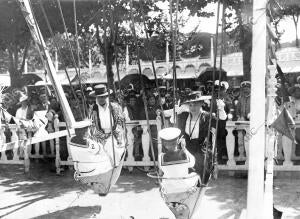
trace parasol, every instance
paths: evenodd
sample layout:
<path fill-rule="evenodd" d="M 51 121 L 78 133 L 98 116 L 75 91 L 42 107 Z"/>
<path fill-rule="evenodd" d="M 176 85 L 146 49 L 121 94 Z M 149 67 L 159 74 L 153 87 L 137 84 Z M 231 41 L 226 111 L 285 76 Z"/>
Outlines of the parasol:
<path fill-rule="evenodd" d="M 203 83 L 204 83 L 209 80 L 213 80 L 213 72 L 214 68 L 212 67 L 208 67 L 204 69 L 200 74 L 198 78 L 199 81 Z M 227 79 L 227 72 L 222 69 L 221 71 L 217 68 L 215 71 L 215 80 L 218 80 L 219 78 L 219 74 L 221 74 L 221 81 L 226 81 Z"/>
<path fill-rule="evenodd" d="M 120 82 L 121 86 L 121 89 L 127 88 L 129 84 L 132 84 L 135 90 L 137 91 L 142 90 L 142 86 L 140 82 L 140 75 L 138 74 L 130 74 L 123 77 Z M 142 80 L 145 86 L 146 87 L 150 87 L 152 84 L 151 80 L 146 76 L 144 75 L 142 75 Z"/>
<path fill-rule="evenodd" d="M 21 86 L 34 85 L 36 82 L 44 80 L 42 78 L 37 75 L 32 73 L 27 73 L 29 74 L 23 74 L 18 80 L 17 78 L 17 82 L 16 84 Z"/>

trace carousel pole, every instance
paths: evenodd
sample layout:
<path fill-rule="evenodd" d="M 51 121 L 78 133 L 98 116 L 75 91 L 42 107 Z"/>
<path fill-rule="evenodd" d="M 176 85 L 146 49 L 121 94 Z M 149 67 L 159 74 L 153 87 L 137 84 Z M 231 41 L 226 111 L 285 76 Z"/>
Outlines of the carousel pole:
<path fill-rule="evenodd" d="M 251 67 L 252 65 L 251 76 L 251 80 L 252 84 L 251 89 L 251 100 L 250 107 L 251 111 L 250 122 L 250 126 L 251 134 L 248 159 L 249 159 L 248 180 L 247 203 L 247 219 L 261 219 L 264 206 L 264 164 L 265 142 L 265 77 L 267 68 L 266 63 L 266 8 L 267 0 L 253 0 L 253 29 L 252 50 Z"/>
<path fill-rule="evenodd" d="M 276 139 L 274 128 L 270 127 L 276 118 L 276 107 L 275 103 L 276 91 L 275 84 L 276 86 L 277 81 L 275 77 L 276 73 L 276 65 L 268 65 L 269 73 L 267 86 L 268 84 L 267 96 L 268 94 L 267 101 L 267 108 L 268 106 L 267 113 L 267 134 L 266 138 L 267 142 L 266 147 L 266 158 L 267 156 L 266 165 L 266 177 L 265 181 L 264 204 L 264 218 L 273 218 L 273 182 L 274 160 L 273 162 Z"/>

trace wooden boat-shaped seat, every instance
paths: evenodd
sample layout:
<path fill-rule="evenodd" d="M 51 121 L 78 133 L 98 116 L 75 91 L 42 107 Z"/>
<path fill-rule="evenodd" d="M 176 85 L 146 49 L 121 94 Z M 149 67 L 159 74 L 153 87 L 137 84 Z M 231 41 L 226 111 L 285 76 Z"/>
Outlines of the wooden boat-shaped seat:
<path fill-rule="evenodd" d="M 123 162 L 125 155 L 125 145 L 118 145 L 115 139 L 108 138 L 105 145 L 103 145 L 99 142 L 94 139 L 88 137 L 83 139 L 81 139 L 76 136 L 71 139 L 69 144 L 72 157 L 74 163 L 75 173 L 74 177 L 81 182 L 90 186 L 94 191 L 100 195 L 105 195 L 110 191 L 111 186 L 115 184 L 120 174 L 122 168 Z M 114 151 L 113 149 L 112 140 L 114 141 Z"/>
<path fill-rule="evenodd" d="M 154 176 L 150 174 L 147 175 L 153 178 L 159 178 L 160 182 L 160 193 L 165 202 L 168 207 L 172 212 L 176 219 L 187 219 L 196 218 L 194 214 L 199 208 L 201 200 L 206 188 L 201 182 L 200 176 L 195 172 L 189 173 L 190 168 L 195 165 L 195 161 L 194 156 L 188 153 L 187 159 L 174 162 L 164 162 L 162 158 L 163 158 L 163 154 L 160 154 L 159 159 L 159 169 L 164 173 L 163 176 Z"/>

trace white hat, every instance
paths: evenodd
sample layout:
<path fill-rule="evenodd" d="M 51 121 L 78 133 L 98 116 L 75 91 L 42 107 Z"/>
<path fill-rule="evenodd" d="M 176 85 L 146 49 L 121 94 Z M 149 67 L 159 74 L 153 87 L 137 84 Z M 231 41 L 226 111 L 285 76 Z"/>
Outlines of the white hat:
<path fill-rule="evenodd" d="M 160 138 L 166 141 L 171 141 L 175 140 L 180 136 L 181 132 L 181 130 L 177 128 L 173 127 L 168 127 L 170 128 L 165 128 L 159 131 L 159 133 L 158 133 Z"/>
<path fill-rule="evenodd" d="M 219 86 L 220 86 L 220 81 L 219 80 L 215 80 L 214 85 Z"/>
<path fill-rule="evenodd" d="M 88 92 L 93 91 L 93 88 L 92 87 L 88 87 L 87 86 L 86 91 L 90 91 Z"/>
<path fill-rule="evenodd" d="M 245 81 L 241 82 L 240 86 L 243 87 L 247 85 L 251 86 L 251 82 L 249 81 Z"/>
<path fill-rule="evenodd" d="M 220 83 L 222 87 L 226 88 L 225 89 L 226 91 L 229 87 L 229 85 L 227 81 L 221 81 Z"/>

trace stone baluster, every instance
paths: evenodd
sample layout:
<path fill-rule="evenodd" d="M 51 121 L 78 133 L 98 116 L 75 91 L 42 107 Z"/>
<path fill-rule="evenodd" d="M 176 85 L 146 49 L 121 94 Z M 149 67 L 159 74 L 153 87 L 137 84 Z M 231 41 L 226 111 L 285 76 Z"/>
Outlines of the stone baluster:
<path fill-rule="evenodd" d="M 58 116 L 59 115 L 55 114 L 52 122 L 51 120 L 49 124 L 49 120 L 48 122 L 48 126 L 47 129 L 48 133 L 52 133 L 56 131 L 55 130 L 53 126 L 54 126 L 54 120 L 57 118 L 58 121 Z M 49 139 L 50 150 L 51 156 L 55 155 L 55 142 L 52 138 L 50 141 Z M 53 121 L 53 125 L 51 124 Z"/>
<path fill-rule="evenodd" d="M 38 156 L 37 155 L 36 149 L 37 150 L 35 146 L 36 145 L 28 145 L 27 148 L 27 152 L 29 157 L 32 157 L 33 156 L 32 153 L 32 147 L 34 146 L 35 151 L 35 155 L 34 156 Z M 28 139 L 32 138 L 32 132 L 31 131 L 27 131 L 27 133 Z"/>
<path fill-rule="evenodd" d="M 277 143 L 277 153 L 274 155 L 276 156 L 278 160 L 284 160 L 283 150 L 282 139 L 282 134 L 279 134 L 278 132 Z"/>
<path fill-rule="evenodd" d="M 1 125 L 0 134 L 0 144 L 6 143 L 6 137 L 4 133 L 5 130 L 4 125 Z M 1 154 L 0 160 L 5 161 L 7 160 L 6 153 L 6 151 L 2 151 Z M 0 121 L 1 123 L 1 119 Z"/>
<path fill-rule="evenodd" d="M 228 133 L 226 137 L 226 142 L 228 158 L 227 165 L 230 166 L 235 166 L 236 164 L 234 158 L 235 139 L 235 138 L 233 134 L 234 127 L 232 126 L 227 126 L 227 131 Z"/>
<path fill-rule="evenodd" d="M 128 128 L 127 135 L 128 142 L 127 151 L 127 156 L 126 163 L 128 163 L 129 167 L 128 165 L 128 169 L 131 173 L 133 171 L 133 167 L 129 165 L 134 162 L 133 150 L 134 146 L 134 142 L 133 127 L 134 129 L 135 125 L 128 125 L 127 128 Z"/>
<path fill-rule="evenodd" d="M 246 161 L 245 152 L 245 139 L 244 130 L 239 128 L 237 128 L 238 138 L 238 147 L 239 155 L 237 159 L 239 161 Z"/>
<path fill-rule="evenodd" d="M 12 133 L 11 138 L 11 142 L 18 142 L 19 139 L 17 133 L 17 126 L 15 125 L 11 125 L 10 127 L 11 135 Z M 14 147 L 13 152 L 13 160 L 19 160 L 19 156 L 18 152 L 19 148 L 18 147 Z M 17 145 L 19 144 L 17 143 L 16 143 Z"/>
<path fill-rule="evenodd" d="M 42 154 L 44 158 L 47 154 L 46 147 L 46 141 L 42 141 L 44 142 L 41 142 L 42 150 Z"/>
<path fill-rule="evenodd" d="M 143 131 L 142 138 L 142 145 L 144 154 L 143 161 L 147 163 L 151 162 L 150 161 L 149 153 L 150 147 L 150 143 L 149 145 L 150 139 L 148 131 L 147 126 L 148 125 L 144 124 L 142 126 Z"/>
<path fill-rule="evenodd" d="M 60 149 L 59 138 L 55 138 L 55 162 L 56 170 L 56 174 L 60 174 L 61 170 L 61 169 L 60 165 L 61 166 Z M 60 131 L 59 130 L 59 121 L 58 116 L 56 113 L 54 116 L 53 124 L 55 133 L 56 132 Z M 51 152 L 52 154 L 52 151 Z"/>
<path fill-rule="evenodd" d="M 286 136 L 282 136 L 282 148 L 283 146 L 284 159 L 283 166 L 288 166 L 286 167 L 293 166 L 292 157 L 293 142 L 288 138 Z M 296 113 L 295 107 L 295 103 L 293 102 L 289 102 L 285 104 L 286 108 L 294 119 L 295 119 Z"/>
<path fill-rule="evenodd" d="M 161 116 L 159 115 L 156 117 L 157 131 L 159 134 L 160 129 L 161 131 L 162 123 Z M 160 138 L 159 135 L 157 135 L 158 140 L 157 138 L 158 155 L 162 152 L 162 143 Z"/>
<path fill-rule="evenodd" d="M 248 157 L 249 153 L 249 147 L 250 143 L 249 145 L 250 141 L 249 143 L 250 138 L 244 138 L 244 145 L 246 154 L 246 158 L 245 165 L 248 165 L 249 161 L 249 155 Z M 249 133 L 250 129 L 249 131 L 249 128 L 247 128 L 245 129 L 246 133 Z"/>
<path fill-rule="evenodd" d="M 27 143 L 26 140 L 24 140 L 20 142 L 20 147 L 22 148 L 24 155 L 24 169 L 25 173 L 29 172 L 30 166 L 30 158 L 29 160 L 31 153 L 31 144 L 30 146 L 25 143 Z M 32 132 L 28 132 L 28 139 L 32 138 Z"/>
<path fill-rule="evenodd" d="M 282 136 L 282 145 L 284 153 L 284 159 L 283 166 L 293 166 L 292 157 L 292 144 L 293 144 L 291 140 L 285 136 Z"/>

